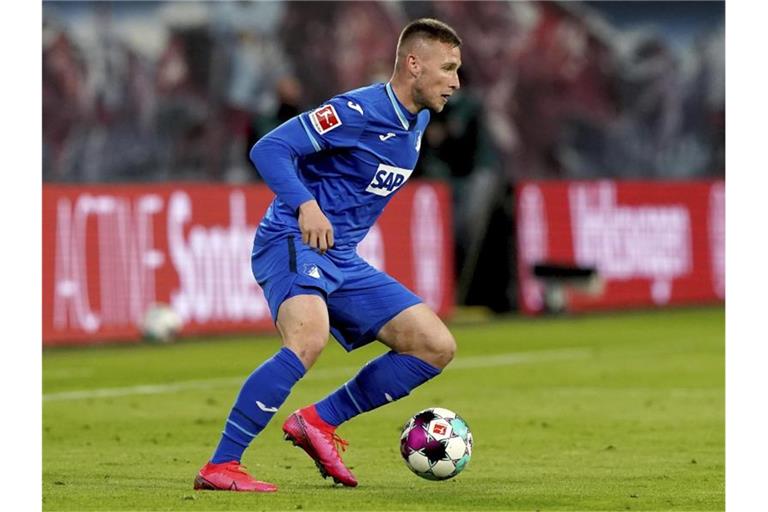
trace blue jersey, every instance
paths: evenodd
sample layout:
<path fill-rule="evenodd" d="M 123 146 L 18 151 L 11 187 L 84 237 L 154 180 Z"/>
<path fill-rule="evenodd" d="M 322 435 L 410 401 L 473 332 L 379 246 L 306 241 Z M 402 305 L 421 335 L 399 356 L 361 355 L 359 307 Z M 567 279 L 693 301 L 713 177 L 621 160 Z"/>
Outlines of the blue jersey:
<path fill-rule="evenodd" d="M 428 109 L 413 115 L 399 102 L 390 85 L 380 83 L 338 95 L 318 108 L 301 114 L 268 133 L 251 149 L 251 158 L 265 181 L 276 194 L 257 231 L 256 243 L 261 244 L 289 236 L 300 238 L 297 211 L 299 205 L 314 198 L 333 226 L 335 245 L 332 252 L 353 250 L 364 237 L 395 193 L 404 185 L 412 173 L 418 158 L 422 136 L 430 119 Z"/>

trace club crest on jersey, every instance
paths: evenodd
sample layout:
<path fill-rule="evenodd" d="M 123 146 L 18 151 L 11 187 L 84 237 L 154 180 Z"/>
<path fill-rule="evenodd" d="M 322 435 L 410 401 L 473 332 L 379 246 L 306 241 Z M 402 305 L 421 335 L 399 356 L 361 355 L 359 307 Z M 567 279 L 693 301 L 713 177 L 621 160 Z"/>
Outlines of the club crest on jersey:
<path fill-rule="evenodd" d="M 365 191 L 381 196 L 387 196 L 399 189 L 409 178 L 413 170 L 400 168 L 383 164 L 380 164 L 377 169 L 370 183 Z"/>
<path fill-rule="evenodd" d="M 343 124 L 333 105 L 329 104 L 317 109 L 309 114 L 310 121 L 318 134 L 323 134 Z"/>

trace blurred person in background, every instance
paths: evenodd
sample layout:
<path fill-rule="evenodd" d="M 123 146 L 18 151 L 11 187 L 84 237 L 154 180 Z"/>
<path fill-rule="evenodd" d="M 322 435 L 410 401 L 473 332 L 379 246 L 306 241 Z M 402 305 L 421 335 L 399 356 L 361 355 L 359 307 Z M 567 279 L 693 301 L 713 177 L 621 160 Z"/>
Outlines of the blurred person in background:
<path fill-rule="evenodd" d="M 202 151 L 206 121 L 210 113 L 205 91 L 195 79 L 189 55 L 189 40 L 185 31 L 177 29 L 171 32 L 166 46 L 157 65 L 156 84 L 159 106 L 156 120 L 162 143 L 161 171 L 163 179 L 183 179 L 188 178 L 201 168 L 203 156 Z"/>
<path fill-rule="evenodd" d="M 294 76 L 287 75 L 278 80 L 276 88 L 277 105 L 269 112 L 254 115 L 248 126 L 246 135 L 247 145 L 247 151 L 246 155 L 249 159 L 250 150 L 259 139 L 278 126 L 301 113 L 303 109 L 303 92 L 301 84 Z"/>
<path fill-rule="evenodd" d="M 470 285 L 477 270 L 483 246 L 489 242 L 486 238 L 488 226 L 495 211 L 501 207 L 507 191 L 507 183 L 500 165 L 498 153 L 492 144 L 486 125 L 483 104 L 464 73 L 460 71 L 459 75 L 462 88 L 454 93 L 452 100 L 443 111 L 435 115 L 426 131 L 422 144 L 422 155 L 416 170 L 418 176 L 446 181 L 452 189 L 455 256 L 454 269 L 458 284 L 457 302 L 461 304 L 467 303 Z M 502 265 L 492 265 L 496 271 L 489 273 L 490 280 L 477 280 L 474 285 L 483 290 L 485 304 L 489 300 L 488 293 L 506 294 L 505 286 L 499 287 L 499 274 L 506 266 L 502 261 Z M 494 246 L 493 251 L 504 260 L 510 255 L 503 247 Z M 505 237 L 496 237 L 494 243 L 505 244 Z"/>
<path fill-rule="evenodd" d="M 49 22 L 44 29 L 42 68 L 43 77 L 42 98 L 43 120 L 43 179 L 54 181 L 67 181 L 76 179 L 75 160 L 75 141 L 80 137 L 87 111 L 87 101 L 85 93 L 85 65 L 65 30 Z"/>
<path fill-rule="evenodd" d="M 302 100 L 312 104 L 365 80 L 389 57 L 396 31 L 404 18 L 435 16 L 452 24 L 473 43 L 464 49 L 472 64 L 473 87 L 484 107 L 487 131 L 510 185 L 523 178 L 680 177 L 723 175 L 724 143 L 724 39 L 721 3 L 669 3 L 673 10 L 655 2 L 456 2 L 144 2 L 44 2 L 43 178 L 53 181 L 102 181 L 176 179 L 248 180 L 250 167 L 243 159 L 243 147 L 251 143 L 250 124 L 271 118 L 278 107 L 277 82 L 293 75 L 302 86 Z M 50 27 L 67 39 L 56 43 Z"/>
<path fill-rule="evenodd" d="M 254 136 L 261 136 L 279 123 L 266 127 L 282 107 L 284 102 L 296 103 L 302 91 L 288 84 L 293 74 L 293 64 L 285 52 L 280 40 L 280 25 L 287 6 L 281 2 L 217 2 L 212 6 L 216 28 L 216 46 L 220 47 L 221 58 L 213 61 L 211 65 L 217 68 L 222 78 L 217 94 L 221 95 L 217 122 L 220 126 L 217 142 L 222 147 L 223 159 L 220 163 L 222 178 L 229 182 L 246 182 L 253 178 L 252 168 L 247 158 L 243 158 L 254 142 Z M 297 110 L 280 121 L 286 120 L 299 112 Z"/>
<path fill-rule="evenodd" d="M 400 34 L 394 70 L 389 83 L 378 83 L 335 96 L 319 108 L 293 118 L 263 137 L 251 150 L 251 160 L 276 196 L 256 232 L 252 256 L 253 273 L 264 292 L 284 346 L 246 379 L 225 424 L 220 442 L 210 461 L 201 468 L 194 481 L 194 489 L 264 492 L 275 492 L 278 486 L 253 479 L 240 464 L 243 452 L 277 412 L 295 384 L 315 362 L 327 343 L 330 332 L 348 352 L 377 340 L 392 350 L 367 363 L 354 378 L 320 401 L 291 413 L 282 428 L 286 439 L 301 447 L 317 465 L 322 476 L 352 488 L 359 483 L 340 457 L 338 449 L 348 444 L 335 433 L 338 426 L 356 416 L 408 395 L 415 388 L 436 377 L 452 359 L 456 348 L 455 340 L 441 319 L 416 295 L 387 274 L 370 266 L 355 250 L 396 191 L 403 186 L 414 170 L 431 112 L 441 112 L 451 96 L 459 87 L 458 70 L 461 64 L 460 39 L 451 27 L 434 19 L 419 19 L 407 25 Z"/>

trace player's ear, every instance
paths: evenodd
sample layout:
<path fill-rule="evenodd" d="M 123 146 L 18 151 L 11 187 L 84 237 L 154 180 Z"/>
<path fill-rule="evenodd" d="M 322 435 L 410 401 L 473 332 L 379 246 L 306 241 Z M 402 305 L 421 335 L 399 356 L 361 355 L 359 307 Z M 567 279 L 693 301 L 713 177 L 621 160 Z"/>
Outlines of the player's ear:
<path fill-rule="evenodd" d="M 417 78 L 421 75 L 422 71 L 422 64 L 418 56 L 412 53 L 407 55 L 406 62 L 406 66 L 409 72 L 413 77 Z"/>

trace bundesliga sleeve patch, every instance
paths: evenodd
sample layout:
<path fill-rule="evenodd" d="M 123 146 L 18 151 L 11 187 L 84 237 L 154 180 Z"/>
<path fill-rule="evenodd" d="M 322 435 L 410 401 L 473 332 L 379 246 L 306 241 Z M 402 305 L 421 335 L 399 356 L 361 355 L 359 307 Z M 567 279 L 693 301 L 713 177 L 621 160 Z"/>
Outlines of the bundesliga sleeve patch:
<path fill-rule="evenodd" d="M 318 134 L 323 134 L 343 124 L 332 104 L 328 104 L 317 109 L 309 114 L 310 121 Z"/>

